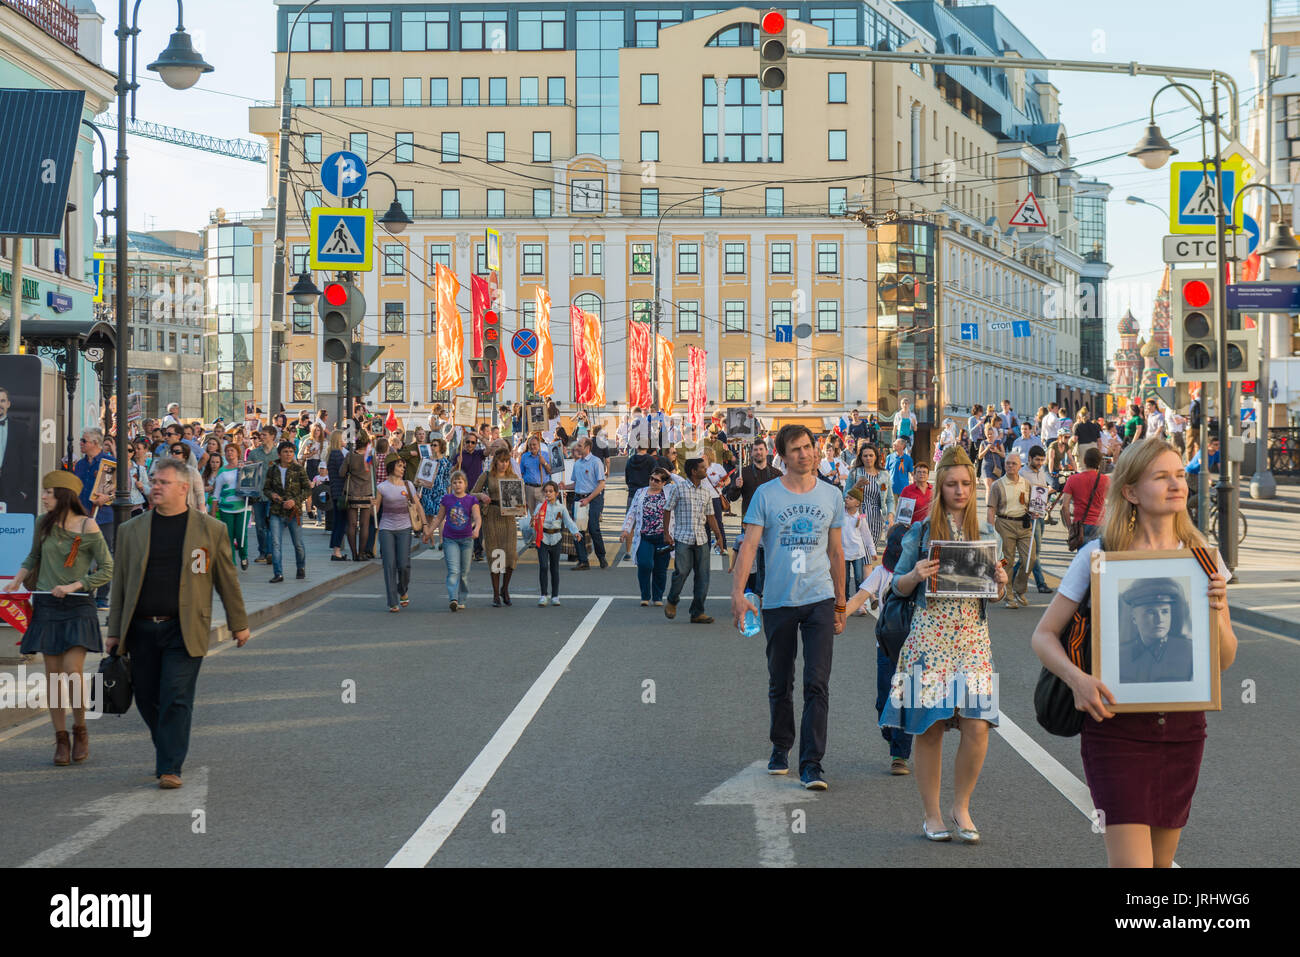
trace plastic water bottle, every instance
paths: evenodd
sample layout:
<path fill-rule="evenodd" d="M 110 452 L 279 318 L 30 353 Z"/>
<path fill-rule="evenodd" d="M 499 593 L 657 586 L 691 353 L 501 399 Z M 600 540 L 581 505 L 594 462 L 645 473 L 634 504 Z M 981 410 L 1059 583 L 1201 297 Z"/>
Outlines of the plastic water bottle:
<path fill-rule="evenodd" d="M 763 628 L 758 614 L 751 610 L 746 610 L 743 621 L 739 628 L 740 633 L 746 637 L 753 637 L 759 634 Z M 743 597 L 756 607 L 761 607 L 761 599 L 753 591 L 746 591 Z"/>

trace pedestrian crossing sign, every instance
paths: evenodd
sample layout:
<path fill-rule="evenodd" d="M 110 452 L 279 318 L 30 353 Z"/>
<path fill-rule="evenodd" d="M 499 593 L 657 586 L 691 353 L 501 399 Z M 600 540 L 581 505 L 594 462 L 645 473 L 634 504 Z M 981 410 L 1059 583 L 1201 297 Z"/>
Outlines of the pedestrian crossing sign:
<path fill-rule="evenodd" d="M 310 213 L 310 267 L 314 270 L 371 271 L 373 267 L 374 211 L 366 208 L 337 208 L 315 207 Z"/>
<path fill-rule="evenodd" d="M 1213 166 L 1198 161 L 1171 163 L 1170 194 L 1170 232 L 1176 234 L 1215 234 L 1219 199 L 1217 193 Z M 1236 192 L 1242 182 L 1242 162 L 1234 157 L 1222 164 L 1221 190 L 1227 230 L 1240 228 L 1240 211 L 1231 220 Z"/>

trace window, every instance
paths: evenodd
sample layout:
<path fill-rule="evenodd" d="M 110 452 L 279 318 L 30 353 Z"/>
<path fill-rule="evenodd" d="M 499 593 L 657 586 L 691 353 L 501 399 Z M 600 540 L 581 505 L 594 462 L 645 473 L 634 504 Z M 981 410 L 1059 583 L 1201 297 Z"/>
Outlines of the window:
<path fill-rule="evenodd" d="M 520 77 L 520 100 L 522 105 L 537 105 L 540 103 L 539 96 L 539 77 Z"/>
<path fill-rule="evenodd" d="M 700 332 L 699 311 L 699 301 L 685 301 L 677 304 L 677 315 L 678 319 L 677 330 L 683 333 L 696 333 Z"/>
<path fill-rule="evenodd" d="M 772 242 L 769 247 L 770 255 L 770 270 L 771 274 L 785 275 L 792 274 L 792 242 Z"/>
<path fill-rule="evenodd" d="M 461 80 L 461 105 L 479 105 L 480 80 L 476 77 L 466 77 Z"/>
<path fill-rule="evenodd" d="M 523 243 L 522 270 L 524 275 L 542 275 L 544 271 L 543 243 Z"/>
<path fill-rule="evenodd" d="M 299 105 L 306 104 L 306 80 L 303 78 L 290 78 L 290 103 Z"/>
<path fill-rule="evenodd" d="M 585 248 L 583 243 L 572 243 L 572 261 L 571 274 L 575 276 L 583 275 L 584 269 L 584 256 Z"/>
<path fill-rule="evenodd" d="M 306 244 L 293 244 L 291 247 L 291 272 L 296 275 L 306 271 L 309 267 L 309 246 Z"/>
<path fill-rule="evenodd" d="M 565 77 L 562 76 L 558 77 L 548 77 L 547 82 L 547 101 L 549 105 L 565 105 L 566 81 Z"/>
<path fill-rule="evenodd" d="M 437 386 L 438 382 L 437 373 L 437 363 L 436 359 L 431 359 L 429 365 L 429 401 L 435 403 L 441 402 L 446 403 L 450 402 L 453 394 L 448 390 L 439 390 Z"/>
<path fill-rule="evenodd" d="M 769 304 L 769 310 L 773 329 L 779 326 L 793 326 L 793 304 L 791 300 L 772 300 Z"/>
<path fill-rule="evenodd" d="M 682 14 L 680 10 L 666 10 L 651 9 L 647 10 L 635 10 L 635 28 L 634 41 L 636 47 L 647 48 L 658 47 L 658 30 L 662 27 L 669 27 L 682 20 Z M 696 11 L 695 18 L 702 16 L 703 11 Z"/>
<path fill-rule="evenodd" d="M 446 163 L 456 163 L 460 161 L 459 148 L 459 132 L 445 132 L 441 134 L 441 162 Z"/>
<path fill-rule="evenodd" d="M 600 276 L 602 273 L 602 263 L 603 243 L 594 242 L 590 244 L 590 264 L 592 276 Z"/>
<path fill-rule="evenodd" d="M 303 200 L 304 210 L 309 213 L 313 209 L 322 205 L 322 194 L 321 190 L 305 190 Z"/>
<path fill-rule="evenodd" d="M 349 149 L 358 155 L 363 162 L 367 161 L 368 155 L 368 133 L 351 133 L 349 136 Z"/>
<path fill-rule="evenodd" d="M 724 304 L 724 332 L 745 332 L 745 300 L 727 300 Z"/>
<path fill-rule="evenodd" d="M 292 396 L 294 402 L 310 402 L 312 397 L 312 361 L 294 361 L 290 363 L 291 368 Z"/>
<path fill-rule="evenodd" d="M 659 131 L 642 131 L 640 135 L 640 158 L 642 162 L 651 162 L 659 160 Z"/>
<path fill-rule="evenodd" d="M 384 275 L 403 275 L 405 271 L 405 245 L 398 243 L 387 243 L 383 245 L 384 265 Z"/>
<path fill-rule="evenodd" d="M 313 105 L 318 106 L 331 106 L 331 79 L 313 79 Z"/>
<path fill-rule="evenodd" d="M 483 243 L 475 243 L 475 260 L 476 264 L 475 271 L 476 275 L 488 275 L 486 252 L 486 245 Z"/>
<path fill-rule="evenodd" d="M 644 217 L 653 217 L 659 215 L 659 190 L 656 188 L 642 188 L 640 191 L 640 215 Z"/>
<path fill-rule="evenodd" d="M 443 189 L 441 192 L 441 216 L 444 218 L 455 218 L 460 216 L 460 193 L 458 189 Z"/>
<path fill-rule="evenodd" d="M 460 49 L 465 50 L 484 50 L 489 49 L 504 50 L 506 45 L 506 12 L 496 11 L 477 12 L 463 11 L 460 14 Z"/>
<path fill-rule="evenodd" d="M 839 332 L 839 300 L 819 300 L 817 304 L 817 332 Z"/>
<path fill-rule="evenodd" d="M 448 268 L 451 268 L 451 244 L 447 243 L 430 243 L 428 249 L 428 255 L 427 259 L 430 275 L 436 271 L 436 265 L 440 263 Z"/>
<path fill-rule="evenodd" d="M 687 275 L 699 275 L 699 247 L 697 242 L 680 242 L 677 247 L 677 273 Z"/>
<path fill-rule="evenodd" d="M 302 19 L 292 34 L 290 49 L 295 52 L 322 51 L 332 50 L 332 35 L 333 13 L 326 11 L 310 11 L 302 14 Z"/>
<path fill-rule="evenodd" d="M 311 305 L 303 306 L 293 302 L 292 325 L 292 332 L 295 334 L 311 334 L 311 317 L 312 309 Z"/>
<path fill-rule="evenodd" d="M 783 402 L 793 402 L 793 362 L 789 360 L 772 360 L 770 364 L 770 401 Z"/>
<path fill-rule="evenodd" d="M 783 162 L 783 95 L 781 91 L 770 91 L 765 102 L 756 77 L 731 77 L 725 81 L 721 137 L 719 136 L 718 95 L 717 85 L 713 77 L 704 77 L 703 84 L 702 127 L 703 131 L 703 158 L 705 162 Z M 767 134 L 767 157 L 762 156 L 764 130 Z"/>
<path fill-rule="evenodd" d="M 828 81 L 828 103 L 846 103 L 846 73 L 840 73 L 828 73 L 827 77 Z"/>
<path fill-rule="evenodd" d="M 429 106 L 444 106 L 448 105 L 449 88 L 449 82 L 447 78 L 434 77 L 430 79 L 429 96 Z"/>
<path fill-rule="evenodd" d="M 489 189 L 487 192 L 487 215 L 490 217 L 504 217 L 505 213 L 505 191 L 501 189 Z"/>
<path fill-rule="evenodd" d="M 395 136 L 396 151 L 394 161 L 398 163 L 410 163 L 414 161 L 414 132 L 397 132 Z"/>
<path fill-rule="evenodd" d="M 363 12 L 345 11 L 343 15 L 344 37 L 344 49 L 349 51 L 358 50 L 391 50 L 390 36 L 391 28 L 391 12 Z"/>
<path fill-rule="evenodd" d="M 724 401 L 745 401 L 746 394 L 746 379 L 745 370 L 746 362 L 742 360 L 725 360 L 724 365 Z"/>
<path fill-rule="evenodd" d="M 390 80 L 386 78 L 373 78 L 372 85 L 371 106 L 388 106 L 390 98 Z"/>
<path fill-rule="evenodd" d="M 507 79 L 504 77 L 490 77 L 488 83 L 488 99 L 489 105 L 497 106 L 502 105 L 506 105 L 507 99 Z"/>
<path fill-rule="evenodd" d="M 521 328 L 536 329 L 536 300 L 532 299 L 521 302 Z"/>
<path fill-rule="evenodd" d="M 406 305 L 402 302 L 384 302 L 384 334 L 403 334 L 405 330 L 405 317 L 404 310 Z"/>
<path fill-rule="evenodd" d="M 828 189 L 828 215 L 847 215 L 847 188 L 841 187 L 832 187 Z"/>
<path fill-rule="evenodd" d="M 828 130 L 828 161 L 845 161 L 847 157 L 847 130 Z"/>
<path fill-rule="evenodd" d="M 409 51 L 449 50 L 450 46 L 449 41 L 449 14 L 445 12 L 403 12 L 402 17 L 402 49 Z"/>
<path fill-rule="evenodd" d="M 838 258 L 839 246 L 837 242 L 817 242 L 817 273 L 822 274 L 838 274 Z"/>
<path fill-rule="evenodd" d="M 780 187 L 768 187 L 765 191 L 765 212 L 768 217 L 778 217 L 783 216 L 784 210 L 784 189 Z"/>
<path fill-rule="evenodd" d="M 399 361 L 384 362 L 384 402 L 405 402 L 405 362 Z"/>
<path fill-rule="evenodd" d="M 631 319 L 637 322 L 648 323 L 653 320 L 653 303 L 651 300 L 639 299 L 632 302 Z"/>
<path fill-rule="evenodd" d="M 422 94 L 422 80 L 417 77 L 408 77 L 403 79 L 402 85 L 403 106 L 420 106 Z"/>
<path fill-rule="evenodd" d="M 640 75 L 640 103 L 644 105 L 659 103 L 659 77 L 657 73 Z"/>
<path fill-rule="evenodd" d="M 519 50 L 561 50 L 565 48 L 565 12 L 561 10 L 545 10 L 541 11 L 520 11 L 517 16 L 518 40 L 517 46 Z"/>
<path fill-rule="evenodd" d="M 359 107 L 364 105 L 364 81 L 359 78 L 349 78 L 345 80 L 344 106 Z"/>
<path fill-rule="evenodd" d="M 682 402 L 689 402 L 689 359 L 678 359 L 677 364 L 677 401 Z"/>
<path fill-rule="evenodd" d="M 745 274 L 745 242 L 729 242 L 724 244 L 724 270 L 727 275 Z"/>
<path fill-rule="evenodd" d="M 532 135 L 532 162 L 549 162 L 551 159 L 551 136 L 550 132 L 541 132 L 535 131 Z"/>
<path fill-rule="evenodd" d="M 648 242 L 632 243 L 631 264 L 632 275 L 651 275 L 653 270 L 653 251 L 652 244 Z"/>
<path fill-rule="evenodd" d="M 487 147 L 486 158 L 488 162 L 505 162 L 505 132 L 488 132 L 486 143 Z"/>
<path fill-rule="evenodd" d="M 410 189 L 399 189 L 395 191 L 395 200 L 408 217 L 414 218 L 414 190 Z"/>
<path fill-rule="evenodd" d="M 533 190 L 533 215 L 539 217 L 550 217 L 552 209 L 552 190 L 548 188 Z"/>
<path fill-rule="evenodd" d="M 816 365 L 818 402 L 834 402 L 839 401 L 839 363 L 835 360 L 817 360 Z"/>

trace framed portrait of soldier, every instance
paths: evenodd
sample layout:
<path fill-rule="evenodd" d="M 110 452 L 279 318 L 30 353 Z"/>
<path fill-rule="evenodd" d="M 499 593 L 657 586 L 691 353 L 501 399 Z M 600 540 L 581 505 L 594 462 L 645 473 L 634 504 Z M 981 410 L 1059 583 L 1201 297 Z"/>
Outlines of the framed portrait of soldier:
<path fill-rule="evenodd" d="M 526 408 L 526 429 L 528 433 L 545 431 L 547 427 L 546 406 L 539 402 L 537 403 L 529 403 Z"/>
<path fill-rule="evenodd" d="M 475 396 L 456 396 L 453 405 L 453 424 L 469 428 L 476 428 L 478 401 Z"/>
<path fill-rule="evenodd" d="M 895 523 L 911 525 L 913 521 L 913 517 L 917 500 L 913 498 L 905 498 L 898 501 Z"/>
<path fill-rule="evenodd" d="M 111 501 L 116 495 L 116 464 L 106 458 L 101 460 L 95 477 L 92 495 L 107 496 Z"/>
<path fill-rule="evenodd" d="M 930 559 L 939 561 L 939 569 L 927 585 L 927 597 L 967 597 L 996 599 L 998 588 L 995 576 L 998 563 L 999 542 L 981 541 L 972 542 L 934 541 L 930 543 Z"/>
<path fill-rule="evenodd" d="M 416 486 L 422 488 L 433 488 L 437 473 L 438 461 L 428 457 L 423 457 L 420 461 L 414 480 Z"/>
<path fill-rule="evenodd" d="M 1114 695 L 1117 703 L 1107 706 L 1116 713 L 1197 710 L 1221 710 L 1218 617 L 1208 604 L 1209 577 L 1217 567 L 1217 555 L 1212 549 L 1196 548 L 1161 551 L 1095 552 L 1092 559 L 1092 671 Z"/>
<path fill-rule="evenodd" d="M 526 514 L 526 507 L 524 493 L 524 484 L 522 479 L 502 478 L 498 480 L 500 500 L 500 509 L 502 514 L 508 516 L 521 516 Z"/>
<path fill-rule="evenodd" d="M 1048 486 L 1042 485 L 1032 485 L 1030 491 L 1030 499 L 1028 505 L 1028 510 L 1031 517 L 1037 519 L 1046 517 L 1048 501 L 1050 490 Z"/>
<path fill-rule="evenodd" d="M 240 496 L 247 498 L 257 498 L 261 496 L 265 481 L 267 462 L 249 462 L 239 466 L 236 485 L 236 493 Z"/>

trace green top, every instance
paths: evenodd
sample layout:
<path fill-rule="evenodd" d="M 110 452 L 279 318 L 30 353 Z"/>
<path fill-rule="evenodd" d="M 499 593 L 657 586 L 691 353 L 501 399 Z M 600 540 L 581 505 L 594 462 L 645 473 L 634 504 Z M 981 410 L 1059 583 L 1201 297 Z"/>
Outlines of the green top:
<path fill-rule="evenodd" d="M 56 525 L 42 543 L 38 533 L 30 553 L 21 566 L 30 572 L 39 559 L 40 570 L 36 582 L 27 581 L 25 586 L 34 591 L 48 591 L 56 586 L 81 581 L 85 591 L 90 592 L 110 582 L 113 575 L 113 559 L 101 531 L 89 532 L 81 535 L 81 543 L 72 567 L 64 567 L 76 534 Z M 92 559 L 96 566 L 95 572 L 89 575 Z"/>

